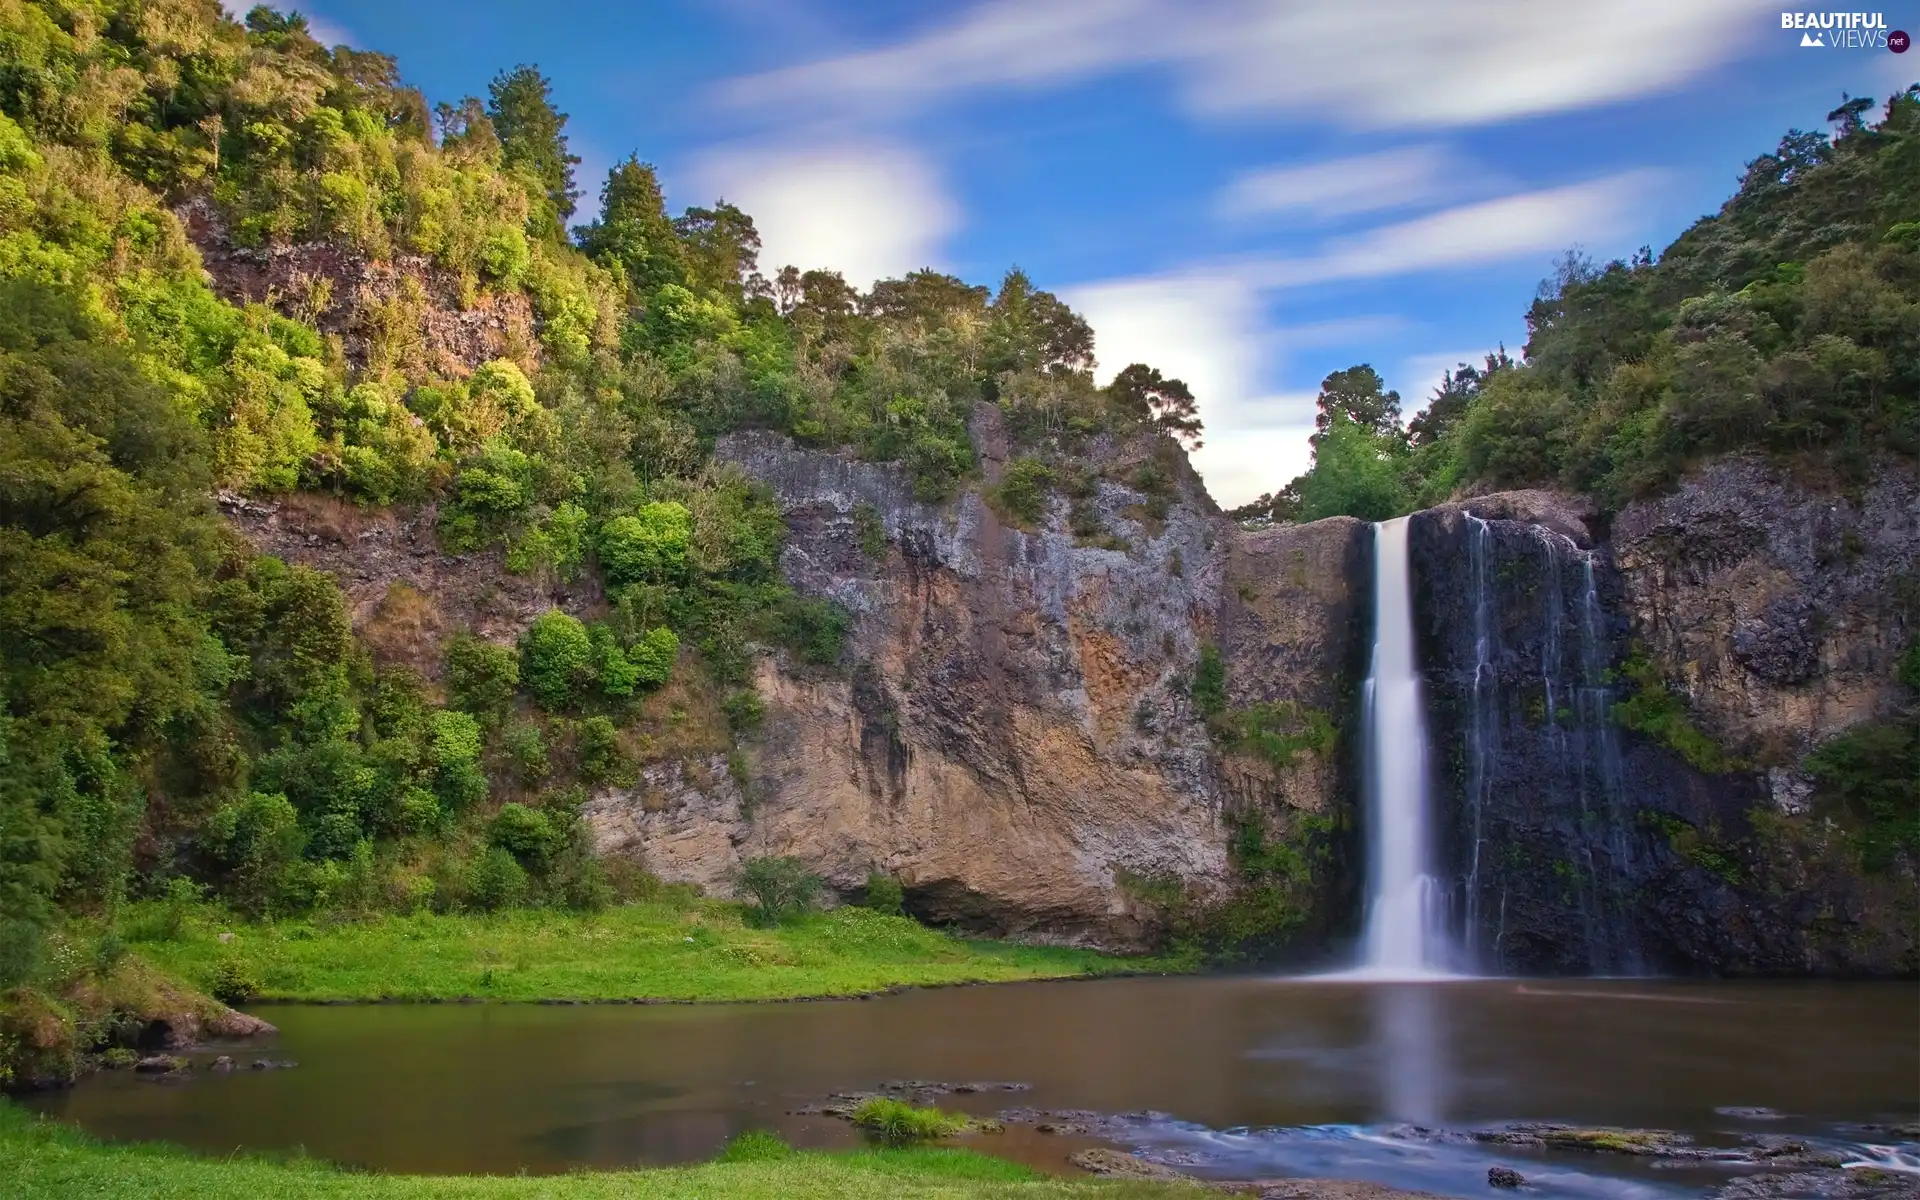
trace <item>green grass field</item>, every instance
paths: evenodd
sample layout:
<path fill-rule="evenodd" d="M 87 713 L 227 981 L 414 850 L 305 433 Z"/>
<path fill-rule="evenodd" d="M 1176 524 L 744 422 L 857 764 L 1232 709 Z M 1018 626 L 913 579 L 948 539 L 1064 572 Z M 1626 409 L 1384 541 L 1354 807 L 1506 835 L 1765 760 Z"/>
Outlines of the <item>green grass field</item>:
<path fill-rule="evenodd" d="M 502 1001 L 581 1000 L 744 1001 L 862 994 L 896 987 L 1044 979 L 1182 968 L 1173 960 L 1120 958 L 1091 951 L 959 939 L 902 918 L 851 907 L 804 916 L 775 928 L 748 924 L 741 905 L 693 899 L 633 903 L 590 915 L 524 909 L 491 916 L 382 916 L 345 923 L 254 923 L 224 919 L 217 909 L 199 909 L 170 939 L 135 939 L 135 950 L 161 969 L 212 990 L 223 976 L 248 980 L 259 999 L 321 1001 L 490 999 Z M 136 905 L 125 927 L 161 924 Z"/>
<path fill-rule="evenodd" d="M 536 1197 L 560 1200 L 827 1200 L 976 1200 L 990 1196 L 1042 1200 L 1151 1200 L 1195 1195 L 1198 1189 L 1182 1185 L 1122 1183 L 1044 1177 L 1021 1165 L 958 1149 L 867 1150 L 843 1153 L 790 1152 L 756 1161 L 720 1162 L 690 1167 L 536 1177 L 408 1176 L 350 1173 L 312 1162 L 202 1157 L 162 1145 L 104 1143 L 0 1100 L 0 1193 L 12 1200 L 72 1200 L 83 1197 L 137 1197 L 141 1200 L 272 1200 L 312 1197 L 363 1200 L 531 1200 Z"/>

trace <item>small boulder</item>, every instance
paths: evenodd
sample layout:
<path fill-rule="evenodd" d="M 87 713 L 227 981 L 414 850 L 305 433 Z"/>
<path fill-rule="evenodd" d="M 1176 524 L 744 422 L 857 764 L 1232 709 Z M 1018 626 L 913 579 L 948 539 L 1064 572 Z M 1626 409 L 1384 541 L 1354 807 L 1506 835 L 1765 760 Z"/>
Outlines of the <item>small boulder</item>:
<path fill-rule="evenodd" d="M 135 1065 L 135 1071 L 144 1074 L 168 1074 L 183 1071 L 188 1068 L 188 1060 L 177 1056 L 160 1054 L 141 1058 Z"/>
<path fill-rule="evenodd" d="M 274 1034 L 278 1031 L 273 1025 L 255 1016 L 229 1008 L 224 1007 L 209 1016 L 202 1022 L 202 1031 L 208 1036 L 227 1038 L 243 1038 Z"/>
<path fill-rule="evenodd" d="M 288 1069 L 298 1066 L 296 1062 L 287 1060 L 254 1059 L 250 1068 L 257 1071 L 266 1070 Z"/>
<path fill-rule="evenodd" d="M 1182 1180 L 1188 1178 L 1179 1172 L 1160 1164 L 1151 1162 L 1134 1155 L 1108 1148 L 1095 1148 L 1077 1152 L 1069 1157 L 1069 1163 L 1093 1174 L 1114 1178 L 1164 1180 Z"/>
<path fill-rule="evenodd" d="M 1495 1166 L 1488 1169 L 1487 1178 L 1490 1186 L 1499 1189 L 1518 1189 L 1526 1184 L 1525 1178 L 1518 1171 L 1502 1166 Z"/>
<path fill-rule="evenodd" d="M 221 1073 L 230 1072 L 236 1068 L 232 1056 L 222 1055 L 216 1058 L 211 1065 L 210 1070 Z"/>

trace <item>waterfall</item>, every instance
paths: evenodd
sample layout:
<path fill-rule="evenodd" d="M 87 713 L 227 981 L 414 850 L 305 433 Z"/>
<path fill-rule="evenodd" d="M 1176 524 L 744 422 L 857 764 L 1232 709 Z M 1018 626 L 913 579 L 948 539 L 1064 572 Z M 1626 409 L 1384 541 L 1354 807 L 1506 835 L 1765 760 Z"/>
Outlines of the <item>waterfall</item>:
<path fill-rule="evenodd" d="M 1409 518 L 1402 517 L 1374 526 L 1375 620 L 1371 666 L 1364 688 L 1369 852 L 1363 970 L 1378 975 L 1416 975 L 1442 971 L 1447 965 L 1445 926 L 1439 887 L 1431 871 L 1426 721 L 1415 655 L 1408 539 Z"/>
<path fill-rule="evenodd" d="M 1495 686 L 1488 564 L 1491 531 L 1488 522 L 1464 512 L 1469 531 L 1469 549 L 1473 610 L 1474 660 L 1467 743 L 1467 801 L 1470 818 L 1470 848 L 1465 891 L 1463 931 L 1468 962 L 1478 965 L 1481 957 L 1481 860 L 1484 843 L 1484 808 L 1493 774 Z"/>

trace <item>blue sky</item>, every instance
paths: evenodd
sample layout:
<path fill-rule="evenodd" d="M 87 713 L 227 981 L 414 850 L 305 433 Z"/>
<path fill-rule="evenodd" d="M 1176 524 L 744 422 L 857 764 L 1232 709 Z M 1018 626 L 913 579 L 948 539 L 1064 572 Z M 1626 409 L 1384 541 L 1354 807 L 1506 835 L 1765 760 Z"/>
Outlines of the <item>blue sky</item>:
<path fill-rule="evenodd" d="M 1015 263 L 1092 320 L 1103 374 L 1142 359 L 1193 384 L 1209 429 L 1196 461 L 1218 501 L 1231 505 L 1278 486 L 1307 466 L 1313 392 L 1326 372 L 1366 360 L 1416 409 L 1449 364 L 1525 340 L 1523 311 L 1560 252 L 1574 246 L 1601 260 L 1664 244 L 1731 193 L 1743 166 L 1791 127 L 1816 128 L 1845 92 L 1883 96 L 1920 77 L 1920 59 L 1873 48 L 1802 48 L 1775 3 L 1716 0 L 1016 0 L 914 5 L 788 0 L 552 0 L 537 6 L 488 0 L 325 0 L 305 8 L 322 38 L 390 52 L 431 101 L 480 94 L 496 68 L 532 61 L 554 80 L 591 204 L 607 166 L 631 151 L 658 165 L 673 208 L 727 198 L 754 215 L 766 242 L 763 265 L 833 266 L 859 284 L 929 265 L 989 284 Z M 1920 29 L 1919 6 L 1885 12 L 1886 27 Z"/>

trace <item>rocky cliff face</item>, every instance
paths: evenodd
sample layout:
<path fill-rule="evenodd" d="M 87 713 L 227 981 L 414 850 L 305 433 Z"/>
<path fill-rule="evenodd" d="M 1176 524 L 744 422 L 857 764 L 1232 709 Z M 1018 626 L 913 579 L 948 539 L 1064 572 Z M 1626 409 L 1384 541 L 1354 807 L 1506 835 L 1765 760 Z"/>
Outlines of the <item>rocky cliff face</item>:
<path fill-rule="evenodd" d="M 1818 745 L 1904 703 L 1894 663 L 1914 631 L 1911 584 L 1920 553 L 1920 490 L 1911 467 L 1886 465 L 1868 488 L 1851 494 L 1799 485 L 1759 460 L 1733 459 L 1709 465 L 1667 496 L 1630 505 L 1605 529 L 1574 499 L 1536 492 L 1491 496 L 1417 515 L 1411 540 L 1446 833 L 1443 851 L 1459 926 L 1479 966 L 1512 970 L 1592 971 L 1697 970 L 1749 973 L 1909 973 L 1920 967 L 1920 918 L 1911 856 L 1868 870 L 1850 843 L 1847 815 L 1816 807 L 1804 759 Z M 1643 712 L 1621 726 L 1614 705 L 1639 696 Z"/>
<path fill-rule="evenodd" d="M 1161 910 L 1141 897 L 1138 880 L 1175 880 L 1202 897 L 1233 886 L 1227 831 L 1234 812 L 1259 805 L 1283 834 L 1291 812 L 1338 812 L 1342 794 L 1334 764 L 1309 753 L 1288 769 L 1219 755 L 1188 694 L 1201 646 L 1217 640 L 1235 666 L 1228 683 L 1234 696 L 1336 703 L 1339 667 L 1353 652 L 1351 561 L 1364 527 L 1350 520 L 1247 537 L 1220 517 L 1182 460 L 1163 517 L 1148 513 L 1151 497 L 1117 482 L 1153 448 L 1103 446 L 1096 457 L 1106 477 L 1089 503 L 1104 534 L 1099 545 L 1077 544 L 1062 497 L 1031 530 L 1004 522 L 976 491 L 944 507 L 917 503 L 898 469 L 800 448 L 768 434 L 724 438 L 718 451 L 775 490 L 792 531 L 783 566 L 799 591 L 836 600 L 854 616 L 844 671 L 810 672 L 765 659 L 757 682 L 768 716 L 752 750 L 751 793 L 731 796 L 673 778 L 598 797 L 590 810 L 604 849 L 637 852 L 660 874 L 717 885 L 744 856 L 796 854 L 850 895 L 877 869 L 898 877 L 917 916 L 985 933 L 1116 946 L 1140 945 L 1153 934 Z M 993 413 L 984 410 L 975 427 L 992 481 L 1001 455 Z M 1315 918 L 1336 919 L 1338 883 L 1330 880 Z"/>
<path fill-rule="evenodd" d="M 763 655 L 755 682 L 768 716 L 743 756 L 728 757 L 722 739 L 675 736 L 680 709 L 714 710 L 714 697 L 663 696 L 647 730 L 653 754 L 636 786 L 601 792 L 584 809 L 603 852 L 634 857 L 663 878 L 722 892 L 746 857 L 797 854 L 848 898 L 877 870 L 900 878 L 916 915 L 982 933 L 1120 947 L 1145 945 L 1164 928 L 1170 894 L 1203 908 L 1242 895 L 1248 828 L 1312 856 L 1283 898 L 1297 942 L 1327 947 L 1358 924 L 1363 880 L 1356 692 L 1370 648 L 1371 532 L 1351 518 L 1248 532 L 1222 518 L 1182 458 L 1164 444 L 1097 444 L 1088 466 L 1097 484 L 1075 500 L 1056 493 L 1031 528 L 1004 520 L 986 500 L 1007 452 L 992 409 L 975 421 L 987 485 L 940 506 L 917 502 L 902 471 L 752 432 L 723 438 L 718 451 L 774 490 L 790 526 L 782 568 L 798 591 L 840 603 L 853 619 L 842 666 L 826 671 Z M 1919 627 L 1920 484 L 1911 465 L 1887 465 L 1861 490 L 1808 487 L 1753 459 L 1709 464 L 1668 496 L 1633 504 L 1608 523 L 1577 498 L 1537 491 L 1485 496 L 1415 515 L 1410 535 L 1445 863 L 1457 928 L 1478 967 L 1563 972 L 1913 973 L 1920 965 L 1920 886 L 1910 852 L 1867 869 L 1851 815 L 1818 798 L 1805 756 L 1828 740 L 1911 705 L 1894 664 Z M 460 628 L 506 643 L 550 605 L 590 616 L 604 601 L 589 577 L 568 585 L 507 575 L 496 555 L 444 556 L 434 543 L 432 511 L 371 513 L 310 496 L 269 504 L 224 496 L 229 517 L 265 550 L 335 573 L 375 654 L 435 674 L 442 638 Z M 1245 719 L 1265 712 L 1330 730 L 1331 738 L 1261 742 Z M 1213 720 L 1193 700 L 1194 674 L 1213 650 L 1223 671 Z M 1151 458 L 1171 487 L 1135 487 Z"/>
<path fill-rule="evenodd" d="M 531 306 L 521 292 L 485 292 L 423 256 L 403 255 L 377 262 L 358 250 L 329 242 L 276 243 L 257 248 L 234 246 L 224 221 L 209 199 L 196 196 L 176 210 L 219 296 L 237 304 L 262 303 L 309 322 L 322 333 L 337 337 L 350 366 L 363 371 L 375 357 L 414 376 L 463 377 L 480 364 L 499 358 L 514 359 L 530 372 L 539 364 L 536 324 Z"/>

